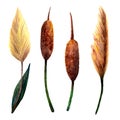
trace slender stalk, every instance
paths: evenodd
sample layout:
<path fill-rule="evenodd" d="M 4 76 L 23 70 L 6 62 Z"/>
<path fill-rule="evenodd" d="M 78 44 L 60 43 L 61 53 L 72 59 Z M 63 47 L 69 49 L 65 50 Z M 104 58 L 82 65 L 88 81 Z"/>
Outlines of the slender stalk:
<path fill-rule="evenodd" d="M 74 81 L 72 81 L 71 88 L 70 97 L 69 98 L 68 105 L 66 110 L 69 111 L 72 100 L 74 88 Z"/>
<path fill-rule="evenodd" d="M 23 62 L 21 60 L 21 77 L 22 79 L 23 71 Z"/>
<path fill-rule="evenodd" d="M 99 109 L 102 97 L 103 93 L 103 86 L 104 88 L 103 81 L 103 77 L 100 78 L 101 84 L 101 91 L 98 103 L 97 108 L 95 113 L 96 115 Z"/>
<path fill-rule="evenodd" d="M 47 60 L 45 60 L 44 75 L 44 78 L 45 90 L 47 98 L 49 105 L 49 106 L 51 110 L 51 112 L 54 112 L 54 109 L 51 101 L 49 95 L 47 84 Z"/>
<path fill-rule="evenodd" d="M 23 61 L 21 61 L 21 79 L 22 79 L 23 73 Z M 22 85 L 23 81 L 21 80 L 20 85 L 19 96 L 22 90 Z"/>
<path fill-rule="evenodd" d="M 23 73 L 23 61 L 21 61 L 21 79 L 22 79 Z M 22 82 L 24 81 L 21 80 L 20 84 L 20 88 L 19 93 L 20 95 L 22 88 Z"/>

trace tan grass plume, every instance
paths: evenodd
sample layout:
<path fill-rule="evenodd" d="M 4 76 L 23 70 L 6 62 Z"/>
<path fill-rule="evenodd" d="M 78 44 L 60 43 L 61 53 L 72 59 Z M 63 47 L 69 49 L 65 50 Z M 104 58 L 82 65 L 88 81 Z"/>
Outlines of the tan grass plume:
<path fill-rule="evenodd" d="M 100 7 L 99 10 L 98 21 L 98 25 L 97 23 L 96 29 L 94 33 L 94 45 L 92 45 L 92 58 L 96 69 L 100 76 L 101 77 L 103 77 L 106 70 L 107 63 L 108 59 L 108 29 L 106 15 L 102 7 Z"/>
<path fill-rule="evenodd" d="M 98 19 L 98 23 L 96 27 L 96 29 L 94 33 L 94 45 L 92 47 L 92 56 L 93 62 L 98 73 L 100 77 L 101 85 L 101 90 L 99 99 L 97 107 L 95 114 L 97 114 L 97 112 L 98 112 L 102 97 L 103 92 L 103 88 L 104 84 L 103 85 L 103 80 L 107 65 L 108 57 L 108 30 L 107 21 L 106 14 L 102 7 L 100 7 L 99 10 Z"/>
<path fill-rule="evenodd" d="M 13 20 L 12 25 L 10 32 L 10 39 L 9 44 L 12 55 L 17 59 L 22 62 L 24 61 L 28 54 L 30 50 L 30 41 L 28 29 L 25 21 L 19 9 L 17 8 L 16 14 Z"/>

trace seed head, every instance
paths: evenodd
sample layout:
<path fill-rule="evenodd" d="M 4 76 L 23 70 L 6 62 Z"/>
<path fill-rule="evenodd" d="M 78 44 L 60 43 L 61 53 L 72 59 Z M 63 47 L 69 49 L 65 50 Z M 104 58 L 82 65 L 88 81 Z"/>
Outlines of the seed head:
<path fill-rule="evenodd" d="M 77 41 L 73 40 L 71 40 L 67 43 L 65 55 L 65 59 L 66 69 L 69 76 L 72 81 L 74 81 L 76 78 L 78 74 L 79 70 L 79 50 Z"/>
<path fill-rule="evenodd" d="M 108 29 L 107 24 L 106 15 L 102 7 L 100 7 L 99 10 L 98 21 L 98 25 L 97 23 L 96 29 L 94 33 L 94 45 L 92 45 L 92 58 L 96 69 L 100 76 L 101 77 L 103 77 L 105 73 L 107 64 L 108 56 Z"/>
<path fill-rule="evenodd" d="M 30 41 L 28 29 L 24 19 L 19 9 L 17 8 L 16 14 L 13 20 L 12 26 L 10 32 L 10 40 L 9 42 L 10 50 L 13 56 L 20 61 L 23 62 L 27 56 L 30 50 Z"/>
<path fill-rule="evenodd" d="M 50 8 L 48 14 L 48 18 L 43 24 L 41 30 L 41 49 L 42 55 L 45 60 L 49 59 L 50 55 L 51 56 L 53 49 L 54 35 L 53 26 L 52 21 L 49 20 Z"/>
<path fill-rule="evenodd" d="M 72 15 L 70 12 L 71 27 L 71 37 L 66 46 L 65 56 L 65 60 L 66 68 L 68 75 L 73 82 L 76 78 L 78 74 L 79 70 L 79 50 L 78 43 L 75 39 L 74 41 L 74 35 L 73 24 Z"/>

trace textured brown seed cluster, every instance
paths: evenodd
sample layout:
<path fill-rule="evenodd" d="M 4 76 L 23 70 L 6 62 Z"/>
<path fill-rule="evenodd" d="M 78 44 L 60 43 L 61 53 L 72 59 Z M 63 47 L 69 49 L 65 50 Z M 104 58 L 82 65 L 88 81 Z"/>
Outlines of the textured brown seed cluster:
<path fill-rule="evenodd" d="M 53 25 L 51 21 L 49 20 L 49 16 L 48 14 L 48 19 L 44 22 L 42 27 L 41 30 L 41 48 L 42 56 L 43 56 L 45 60 L 48 60 L 52 53 L 53 49 L 54 36 Z"/>
<path fill-rule="evenodd" d="M 70 12 L 71 26 L 71 38 L 68 42 L 66 46 L 65 55 L 65 60 L 66 68 L 68 75 L 73 82 L 76 78 L 78 74 L 79 70 L 79 49 L 78 44 L 76 40 L 74 40 L 74 36 L 73 23 L 72 16 Z"/>
<path fill-rule="evenodd" d="M 79 54 L 78 45 L 77 41 L 73 40 L 70 40 L 67 44 L 66 48 L 65 57 L 66 69 L 68 74 L 70 78 L 70 79 L 74 81 L 76 78 L 78 74 L 79 68 Z"/>
<path fill-rule="evenodd" d="M 44 73 L 44 77 L 45 89 L 46 95 L 49 105 L 49 106 L 51 110 L 51 112 L 54 112 L 54 108 L 51 101 L 48 90 L 47 83 L 47 61 L 51 55 L 53 50 L 54 40 L 54 34 L 52 21 L 49 20 L 50 12 L 51 8 L 50 8 L 48 13 L 48 17 L 46 21 L 43 23 L 41 30 L 41 52 L 43 57 L 45 61 Z"/>
<path fill-rule="evenodd" d="M 69 111 L 71 104 L 73 95 L 74 87 L 74 82 L 78 74 L 79 70 L 79 49 L 78 44 L 76 40 L 74 40 L 74 35 L 73 24 L 72 15 L 70 12 L 71 27 L 71 37 L 66 46 L 65 55 L 65 60 L 66 70 L 68 74 L 68 75 L 70 78 L 72 83 L 71 86 L 71 90 L 69 99 L 67 109 L 65 110 Z"/>

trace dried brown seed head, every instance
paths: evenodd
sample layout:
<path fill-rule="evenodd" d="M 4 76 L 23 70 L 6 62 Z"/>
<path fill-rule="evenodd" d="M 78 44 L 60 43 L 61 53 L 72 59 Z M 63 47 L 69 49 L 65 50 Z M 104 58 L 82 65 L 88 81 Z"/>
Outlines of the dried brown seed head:
<path fill-rule="evenodd" d="M 107 63 L 108 57 L 108 29 L 107 24 L 106 15 L 102 7 L 100 7 L 99 10 L 98 21 L 98 25 L 97 23 L 96 29 L 94 35 L 94 45 L 92 47 L 92 58 L 96 69 L 100 76 L 101 77 L 103 77 L 106 70 Z"/>
<path fill-rule="evenodd" d="M 49 19 L 49 15 L 48 16 L 48 20 L 43 23 L 41 30 L 41 48 L 42 56 L 43 56 L 45 60 L 49 59 L 49 58 L 51 55 L 53 50 L 54 38 L 53 24 L 52 23 Z M 50 15 L 50 9 L 49 11 L 48 15 L 49 13 Z"/>
<path fill-rule="evenodd" d="M 72 15 L 70 12 L 71 27 L 71 41 L 70 39 L 66 46 L 65 56 L 65 60 L 66 68 L 68 75 L 73 82 L 76 78 L 78 74 L 79 70 L 79 51 L 78 44 L 76 40 L 74 40 L 74 35 L 73 24 Z"/>
<path fill-rule="evenodd" d="M 65 55 L 65 59 L 66 69 L 69 76 L 72 81 L 74 81 L 76 78 L 78 74 L 79 70 L 79 50 L 77 41 L 73 40 L 71 40 L 67 43 Z"/>

